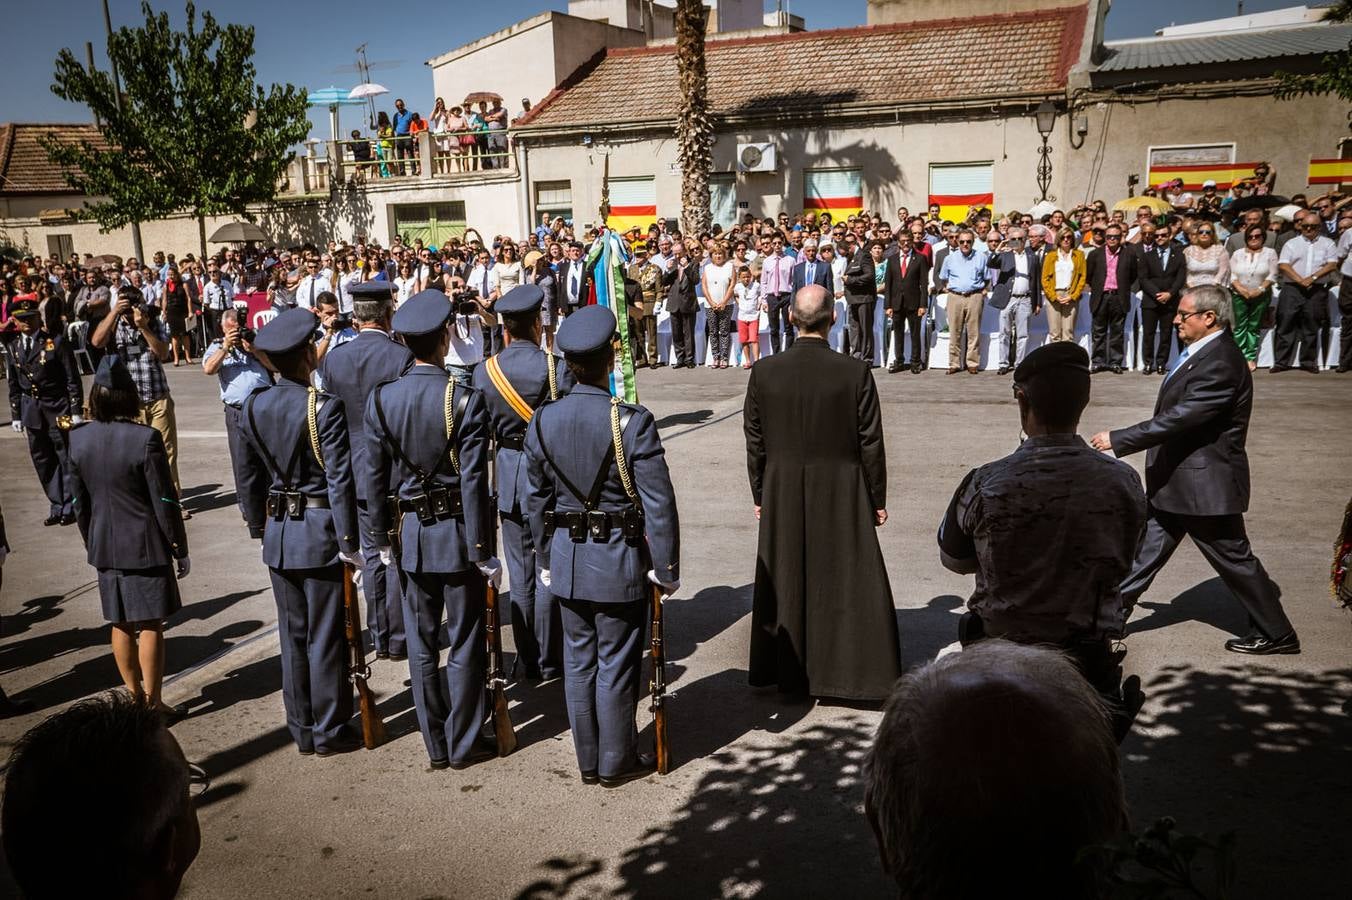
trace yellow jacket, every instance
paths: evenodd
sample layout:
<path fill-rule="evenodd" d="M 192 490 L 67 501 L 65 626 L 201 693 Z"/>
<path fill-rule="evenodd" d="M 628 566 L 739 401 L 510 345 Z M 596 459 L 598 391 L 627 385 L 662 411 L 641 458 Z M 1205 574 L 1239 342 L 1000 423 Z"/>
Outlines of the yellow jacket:
<path fill-rule="evenodd" d="M 1042 272 L 1043 301 L 1055 302 L 1057 296 L 1055 267 L 1059 251 L 1054 249 L 1045 254 Z M 1086 286 L 1086 265 L 1084 253 L 1078 249 L 1072 249 L 1071 253 L 1073 268 L 1073 272 L 1068 293 L 1072 299 L 1078 300 Z"/>

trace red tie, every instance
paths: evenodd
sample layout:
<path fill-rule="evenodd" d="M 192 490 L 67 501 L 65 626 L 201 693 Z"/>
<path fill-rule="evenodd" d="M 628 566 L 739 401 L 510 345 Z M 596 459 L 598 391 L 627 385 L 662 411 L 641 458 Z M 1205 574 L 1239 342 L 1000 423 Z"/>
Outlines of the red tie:
<path fill-rule="evenodd" d="M 908 260 L 908 255 L 901 255 L 901 264 L 900 271 L 901 277 L 905 277 L 907 268 Z"/>

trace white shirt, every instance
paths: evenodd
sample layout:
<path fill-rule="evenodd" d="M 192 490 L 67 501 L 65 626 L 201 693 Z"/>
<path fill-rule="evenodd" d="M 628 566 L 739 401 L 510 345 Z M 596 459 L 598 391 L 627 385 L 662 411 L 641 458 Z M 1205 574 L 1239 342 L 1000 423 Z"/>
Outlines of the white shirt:
<path fill-rule="evenodd" d="M 466 281 L 466 286 L 477 291 L 482 299 L 487 300 L 498 287 L 499 282 L 497 274 L 494 270 L 494 266 L 490 263 L 487 267 L 476 265 L 471 271 Z M 480 347 L 480 356 L 482 352 Z"/>
<path fill-rule="evenodd" d="M 219 284 L 209 281 L 203 286 L 202 295 L 205 307 L 217 311 L 223 311 L 230 306 L 235 294 L 232 283 L 223 277 Z"/>
<path fill-rule="evenodd" d="M 1328 263 L 1337 261 L 1339 257 L 1338 247 L 1329 237 L 1320 234 L 1313 241 L 1301 235 L 1288 241 L 1281 250 L 1279 263 L 1290 265 L 1301 278 L 1308 277 Z"/>
<path fill-rule="evenodd" d="M 569 303 L 574 305 L 578 303 L 584 264 L 582 260 L 569 261 L 567 273 L 563 286 L 564 296 Z"/>
<path fill-rule="evenodd" d="M 412 295 L 414 287 L 418 284 L 418 280 L 416 276 L 412 276 L 407 278 L 399 277 L 394 280 L 394 283 L 397 288 L 397 294 L 395 300 L 396 307 L 408 299 Z"/>
<path fill-rule="evenodd" d="M 759 283 L 754 280 L 748 285 L 739 283 L 734 286 L 734 294 L 736 301 L 739 321 L 758 321 L 760 315 L 761 295 Z"/>
<path fill-rule="evenodd" d="M 1276 283 L 1278 261 L 1276 251 L 1269 247 L 1263 247 L 1255 253 L 1244 247 L 1235 251 L 1230 257 L 1230 272 L 1232 280 L 1251 290 L 1258 290 L 1266 283 Z"/>
<path fill-rule="evenodd" d="M 650 259 L 662 270 L 664 274 L 669 272 L 675 261 L 675 258 L 668 249 L 665 253 L 659 252 Z"/>
<path fill-rule="evenodd" d="M 361 271 L 340 274 L 337 286 L 340 312 L 346 314 L 351 312 L 353 308 L 353 298 L 350 290 L 361 281 Z"/>
<path fill-rule="evenodd" d="M 473 366 L 484 359 L 483 346 L 482 320 L 479 315 L 467 316 L 456 314 L 453 326 L 450 330 L 450 342 L 444 362 L 448 365 Z"/>
<path fill-rule="evenodd" d="M 1352 228 L 1342 233 L 1337 244 L 1339 254 L 1343 257 L 1343 262 L 1339 272 L 1346 277 L 1352 277 Z"/>
<path fill-rule="evenodd" d="M 708 286 L 708 291 L 705 298 L 707 303 L 721 302 L 727 294 L 729 286 L 733 279 L 733 268 L 730 262 L 726 262 L 720 266 L 711 263 L 704 267 L 702 275 L 704 281 Z"/>
<path fill-rule="evenodd" d="M 296 305 L 303 308 L 311 309 L 315 308 L 318 295 L 325 292 L 332 292 L 332 286 L 330 282 L 319 275 L 311 276 L 307 275 L 301 279 L 297 285 L 294 295 Z"/>
<path fill-rule="evenodd" d="M 1022 296 L 1030 294 L 1030 284 L 1028 274 L 1027 256 L 1024 251 L 1014 252 L 1015 276 L 1012 283 L 1012 295 L 1017 296 Z"/>

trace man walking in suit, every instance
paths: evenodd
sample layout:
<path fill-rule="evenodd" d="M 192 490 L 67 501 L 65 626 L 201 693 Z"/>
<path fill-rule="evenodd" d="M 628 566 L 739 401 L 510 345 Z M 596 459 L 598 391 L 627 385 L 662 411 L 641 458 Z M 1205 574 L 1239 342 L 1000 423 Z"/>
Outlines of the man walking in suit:
<path fill-rule="evenodd" d="M 1208 284 L 1185 292 L 1174 321 L 1185 348 L 1163 380 L 1153 418 L 1130 427 L 1093 435 L 1092 445 L 1120 457 L 1146 449 L 1147 526 L 1131 572 L 1121 585 L 1125 624 L 1135 604 L 1187 534 L 1248 612 L 1251 630 L 1247 635 L 1226 641 L 1226 650 L 1257 655 L 1298 653 L 1301 644 L 1280 603 L 1280 590 L 1250 549 L 1243 518 L 1249 502 L 1250 480 L 1245 444 L 1254 391 L 1247 363 L 1229 330 L 1230 300 L 1225 288 Z"/>
<path fill-rule="evenodd" d="M 1153 222 L 1148 221 L 1140 226 L 1141 267 L 1140 271 L 1142 339 L 1141 359 L 1144 374 L 1165 373 L 1174 339 L 1173 323 L 1186 280 L 1186 261 L 1182 250 L 1175 246 L 1168 228 L 1157 228 Z"/>
<path fill-rule="evenodd" d="M 911 234 L 905 230 L 897 233 L 898 253 L 887 264 L 885 280 L 886 315 L 890 321 L 893 350 L 893 361 L 887 371 L 895 374 L 908 366 L 904 361 L 903 341 L 909 330 L 910 359 L 909 368 L 912 373 L 922 372 L 921 325 L 924 318 L 928 301 L 929 265 L 925 257 L 913 248 Z M 884 347 L 884 358 L 888 350 Z"/>
<path fill-rule="evenodd" d="M 1137 251 L 1133 245 L 1123 245 L 1123 226 L 1111 223 L 1105 230 L 1105 245 L 1091 250 L 1086 259 L 1086 277 L 1091 290 L 1092 340 L 1093 355 L 1091 372 L 1111 371 L 1117 374 L 1124 372 L 1124 325 L 1131 302 L 1131 290 L 1138 277 Z"/>
<path fill-rule="evenodd" d="M 1007 239 L 1009 249 L 1000 253 L 995 268 L 998 273 L 991 297 L 991 305 L 999 310 L 1001 363 L 998 374 L 1004 375 L 1022 363 L 1026 354 L 1030 322 L 1041 310 L 1041 267 L 1034 250 L 1024 247 L 1024 230 L 1015 228 L 1009 231 Z M 1010 353 L 1012 342 L 1015 353 Z"/>
<path fill-rule="evenodd" d="M 395 287 L 392 281 L 366 281 L 353 286 L 353 321 L 357 335 L 324 355 L 320 369 L 324 388 L 340 398 L 348 425 L 353 472 L 363 472 L 366 453 L 364 414 L 367 398 L 378 385 L 395 380 L 414 364 L 409 348 L 392 340 L 389 333 Z M 406 659 L 406 638 L 397 570 L 382 563 L 369 523 L 371 507 L 388 502 L 385 496 L 367 496 L 365 479 L 357 477 L 356 484 L 364 565 L 362 584 L 367 603 L 367 619 L 377 659 Z"/>
<path fill-rule="evenodd" d="M 832 351 L 827 338 L 836 313 L 830 291 L 811 284 L 795 297 L 790 315 L 801 336 L 792 349 L 760 361 L 752 368 L 743 410 L 749 477 L 759 529 L 748 681 L 754 686 L 776 685 L 782 693 L 871 701 L 884 699 L 901 673 L 893 598 L 875 529 L 886 523 L 886 459 L 877 389 L 868 363 Z"/>

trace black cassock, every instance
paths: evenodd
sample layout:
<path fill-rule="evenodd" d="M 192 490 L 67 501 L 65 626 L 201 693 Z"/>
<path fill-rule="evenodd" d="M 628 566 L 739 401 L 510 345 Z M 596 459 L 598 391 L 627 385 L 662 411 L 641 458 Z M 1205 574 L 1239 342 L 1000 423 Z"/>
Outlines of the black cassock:
<path fill-rule="evenodd" d="M 758 362 L 752 370 L 743 413 L 753 500 L 761 509 L 750 654 L 750 683 L 757 686 L 777 684 L 781 691 L 855 700 L 879 700 L 887 697 L 900 672 L 899 646 L 892 596 L 876 532 L 874 510 L 886 507 L 886 468 L 880 409 L 873 377 L 867 364 L 835 352 L 822 339 L 797 340 L 792 348 Z"/>

